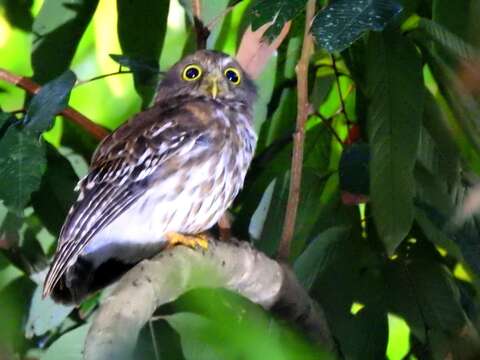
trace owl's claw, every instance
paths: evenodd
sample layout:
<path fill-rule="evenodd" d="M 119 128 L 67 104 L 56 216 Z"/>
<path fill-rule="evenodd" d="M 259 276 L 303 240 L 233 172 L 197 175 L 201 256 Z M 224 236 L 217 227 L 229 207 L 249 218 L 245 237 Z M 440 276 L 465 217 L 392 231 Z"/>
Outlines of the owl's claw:
<path fill-rule="evenodd" d="M 175 232 L 170 232 L 164 235 L 167 241 L 167 248 L 171 248 L 177 245 L 183 245 L 194 249 L 201 248 L 207 250 L 208 248 L 208 237 L 204 234 L 191 235 L 187 235 Z"/>

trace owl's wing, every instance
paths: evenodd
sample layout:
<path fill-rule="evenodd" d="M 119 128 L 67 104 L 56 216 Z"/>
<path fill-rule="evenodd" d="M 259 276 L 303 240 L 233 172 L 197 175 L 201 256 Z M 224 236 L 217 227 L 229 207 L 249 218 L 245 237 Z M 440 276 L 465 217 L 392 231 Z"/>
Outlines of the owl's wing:
<path fill-rule="evenodd" d="M 89 174 L 78 183 L 79 195 L 77 201 L 72 207 L 60 233 L 56 254 L 45 281 L 43 295 L 48 296 L 66 270 L 82 251 L 91 239 L 127 209 L 146 191 L 152 174 L 162 167 L 165 161 L 194 146 L 202 131 L 194 122 L 187 118 L 190 114 L 182 113 L 175 117 L 164 114 L 165 120 L 161 120 L 162 114 L 158 114 L 158 109 L 151 109 L 138 115 L 104 140 L 93 156 Z"/>

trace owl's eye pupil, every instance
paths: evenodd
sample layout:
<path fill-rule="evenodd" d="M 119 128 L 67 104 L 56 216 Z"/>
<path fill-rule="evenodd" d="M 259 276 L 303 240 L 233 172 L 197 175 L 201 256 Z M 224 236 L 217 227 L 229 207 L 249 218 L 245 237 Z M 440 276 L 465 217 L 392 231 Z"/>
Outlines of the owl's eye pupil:
<path fill-rule="evenodd" d="M 186 78 L 191 79 L 193 80 L 199 76 L 199 70 L 196 68 L 192 68 L 194 67 L 187 69 L 185 73 Z"/>
<path fill-rule="evenodd" d="M 240 80 L 239 76 L 237 72 L 233 70 L 227 70 L 225 73 L 226 78 L 230 81 L 235 84 L 238 84 Z"/>

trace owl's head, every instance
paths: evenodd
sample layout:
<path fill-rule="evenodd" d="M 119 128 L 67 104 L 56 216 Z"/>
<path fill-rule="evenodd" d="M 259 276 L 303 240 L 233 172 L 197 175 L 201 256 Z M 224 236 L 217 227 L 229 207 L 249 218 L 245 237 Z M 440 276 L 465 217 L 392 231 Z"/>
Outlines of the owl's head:
<path fill-rule="evenodd" d="M 156 102 L 171 98 L 178 95 L 203 96 L 210 97 L 221 101 L 230 100 L 243 102 L 248 106 L 252 105 L 256 96 L 256 89 L 254 83 L 250 78 L 242 69 L 236 60 L 229 56 L 223 53 L 209 50 L 200 50 L 186 57 L 177 63 L 166 73 L 157 90 Z"/>

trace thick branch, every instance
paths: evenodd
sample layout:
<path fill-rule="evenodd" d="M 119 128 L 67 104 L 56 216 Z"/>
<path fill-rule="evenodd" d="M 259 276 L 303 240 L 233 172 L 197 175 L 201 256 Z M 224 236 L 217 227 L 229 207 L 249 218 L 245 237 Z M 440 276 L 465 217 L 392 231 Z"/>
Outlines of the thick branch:
<path fill-rule="evenodd" d="M 290 270 L 252 248 L 248 243 L 242 242 L 211 242 L 208 251 L 194 250 L 180 246 L 163 252 L 150 260 L 144 260 L 125 275 L 111 294 L 102 304 L 94 319 L 86 340 L 85 351 L 85 360 L 106 359 L 123 359 L 131 357 L 140 331 L 158 307 L 174 300 L 184 293 L 196 287 L 223 288 L 236 292 L 267 309 L 273 309 L 293 320 L 309 333 L 310 337 L 318 341 L 327 349 L 334 350 L 334 345 L 323 313 L 308 295 Z"/>
<path fill-rule="evenodd" d="M 64 116 L 69 119 L 83 128 L 94 137 L 99 140 L 102 139 L 110 133 L 107 130 L 93 122 L 85 116 L 69 106 L 60 113 Z M 38 92 L 41 87 L 37 84 L 28 78 L 15 75 L 4 69 L 0 69 L 0 80 L 2 80 L 25 90 L 30 94 L 34 94 Z"/>
<path fill-rule="evenodd" d="M 294 139 L 289 194 L 286 211 L 282 236 L 278 250 L 278 259 L 287 260 L 290 253 L 290 247 L 294 232 L 300 196 L 303 160 L 303 154 L 305 131 L 305 125 L 309 112 L 308 89 L 308 69 L 310 57 L 313 49 L 313 40 L 310 31 L 311 24 L 315 11 L 315 0 L 309 0 L 307 4 L 303 44 L 301 56 L 296 68 L 297 76 L 297 110 L 296 131 L 294 135 Z"/>

